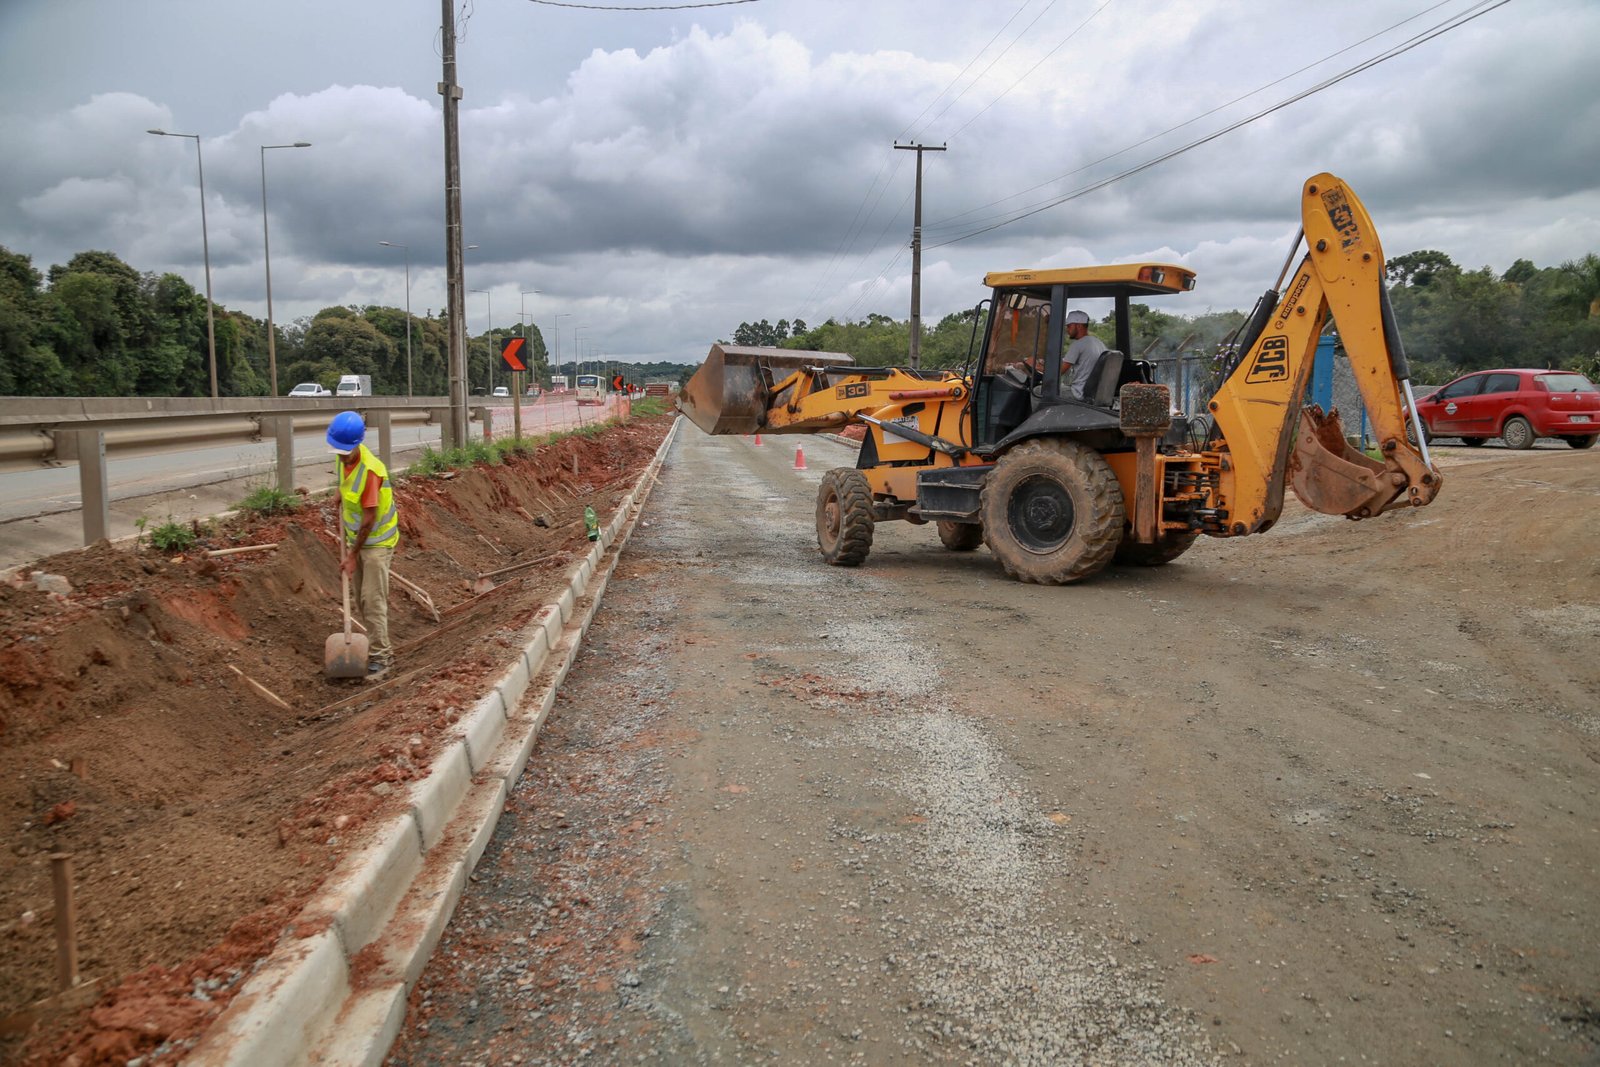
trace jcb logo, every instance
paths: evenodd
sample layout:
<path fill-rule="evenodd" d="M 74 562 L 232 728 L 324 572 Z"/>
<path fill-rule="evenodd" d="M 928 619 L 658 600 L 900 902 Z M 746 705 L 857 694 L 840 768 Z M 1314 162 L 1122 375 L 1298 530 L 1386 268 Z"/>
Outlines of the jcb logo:
<path fill-rule="evenodd" d="M 868 396 L 870 390 L 869 383 L 851 383 L 839 386 L 836 391 L 839 399 L 850 399 Z"/>
<path fill-rule="evenodd" d="M 1281 381 L 1288 377 L 1288 341 L 1286 337 L 1272 336 L 1264 341 L 1247 375 L 1247 384 L 1263 384 Z"/>
<path fill-rule="evenodd" d="M 1323 193 L 1322 199 L 1331 224 L 1339 236 L 1341 249 L 1347 250 L 1361 243 L 1361 233 L 1353 211 L 1341 188 L 1335 187 Z"/>

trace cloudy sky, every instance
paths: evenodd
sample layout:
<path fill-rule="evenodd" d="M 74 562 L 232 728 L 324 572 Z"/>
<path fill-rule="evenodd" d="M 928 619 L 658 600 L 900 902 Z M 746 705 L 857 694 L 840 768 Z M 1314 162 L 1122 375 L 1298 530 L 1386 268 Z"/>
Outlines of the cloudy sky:
<path fill-rule="evenodd" d="M 470 332 L 527 318 L 591 356 L 694 362 L 743 320 L 908 315 L 913 157 L 895 141 L 949 145 L 926 159 L 922 312 L 928 322 L 980 300 L 985 271 L 1156 258 L 1197 270 L 1197 292 L 1160 305 L 1178 314 L 1247 306 L 1276 276 L 1296 228 L 1300 182 L 1322 169 L 1345 177 L 1369 205 L 1389 257 L 1425 247 L 1501 272 L 1521 257 L 1545 267 L 1600 249 L 1600 7 L 1594 0 L 1375 0 L 1314 6 L 1239 0 L 772 0 L 656 12 L 592 11 L 527 0 L 457 0 L 463 196 L 468 278 Z M 261 146 L 308 140 L 313 147 L 266 152 L 275 320 L 282 323 L 332 304 L 405 304 L 404 254 L 378 242 L 410 245 L 413 311 L 437 310 L 445 299 L 439 2 L 423 0 L 2 0 L 0 13 L 0 243 L 46 268 L 88 248 L 112 250 L 141 271 L 177 271 L 204 288 L 195 144 L 145 133 L 151 127 L 202 135 L 214 296 L 220 304 L 265 316 Z M 1206 143 L 1077 197 L 1072 195 L 1200 140 Z"/>

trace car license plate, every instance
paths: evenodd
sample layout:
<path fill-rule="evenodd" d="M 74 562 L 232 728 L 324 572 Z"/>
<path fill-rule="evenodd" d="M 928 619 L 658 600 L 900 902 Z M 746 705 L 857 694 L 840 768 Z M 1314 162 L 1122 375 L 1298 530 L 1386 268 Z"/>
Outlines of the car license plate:
<path fill-rule="evenodd" d="M 1580 423 L 1585 424 L 1591 421 L 1590 415 L 1573 415 L 1570 419 L 1571 422 L 1576 424 Z"/>

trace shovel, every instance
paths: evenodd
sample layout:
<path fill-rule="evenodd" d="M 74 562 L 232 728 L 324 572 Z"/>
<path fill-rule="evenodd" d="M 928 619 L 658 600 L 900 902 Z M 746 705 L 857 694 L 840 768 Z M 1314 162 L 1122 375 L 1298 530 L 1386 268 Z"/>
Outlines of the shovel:
<path fill-rule="evenodd" d="M 366 678 L 368 674 L 368 664 L 370 645 L 368 635 L 352 633 L 352 618 L 350 610 L 350 578 L 343 565 L 348 551 L 341 531 L 341 571 L 344 625 L 343 632 L 331 635 L 325 642 L 325 676 L 330 679 Z"/>

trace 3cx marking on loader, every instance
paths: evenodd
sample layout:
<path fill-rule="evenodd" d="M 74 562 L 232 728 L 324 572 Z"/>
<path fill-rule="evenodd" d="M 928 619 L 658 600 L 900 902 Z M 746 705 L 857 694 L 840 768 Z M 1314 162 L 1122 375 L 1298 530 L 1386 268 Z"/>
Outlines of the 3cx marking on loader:
<path fill-rule="evenodd" d="M 1267 532 L 1280 517 L 1286 483 L 1313 510 L 1359 519 L 1432 502 L 1443 483 L 1424 442 L 1407 442 L 1406 413 L 1415 409 L 1405 357 L 1384 286 L 1385 259 L 1366 208 L 1338 178 L 1322 173 L 1304 183 L 1301 206 L 1303 228 L 1274 287 L 1266 291 L 1237 337 L 1238 359 L 1201 414 L 1178 414 L 1148 365 L 1125 357 L 1131 346 L 1130 299 L 1191 291 L 1195 276 L 1183 267 L 1151 263 L 992 273 L 982 336 L 961 372 L 859 367 L 845 354 L 715 345 L 678 400 L 680 409 L 707 434 L 817 433 L 860 422 L 869 428 L 854 468 L 833 469 L 823 477 L 815 510 L 819 549 L 826 562 L 851 567 L 866 560 L 878 521 L 933 522 L 946 549 L 969 552 L 984 543 L 1012 578 L 1044 584 L 1074 583 L 1113 562 L 1149 566 L 1176 560 L 1199 536 L 1230 537 Z M 1348 446 L 1337 413 L 1303 406 L 1316 342 L 1331 318 L 1337 322 L 1382 459 L 1374 460 Z M 1061 372 L 1066 312 L 1073 302 L 1111 299 L 1117 346 L 1100 355 L 1077 397 Z M 1307 247 L 1285 297 L 1279 296 L 1303 237 Z"/>

